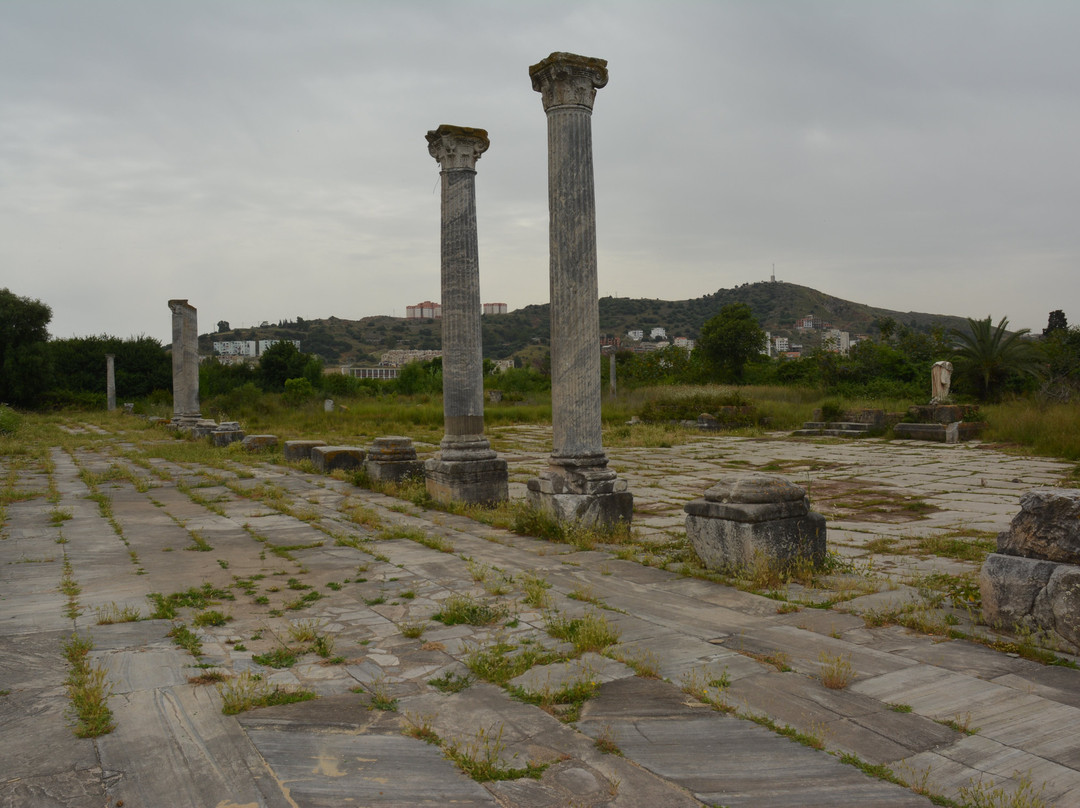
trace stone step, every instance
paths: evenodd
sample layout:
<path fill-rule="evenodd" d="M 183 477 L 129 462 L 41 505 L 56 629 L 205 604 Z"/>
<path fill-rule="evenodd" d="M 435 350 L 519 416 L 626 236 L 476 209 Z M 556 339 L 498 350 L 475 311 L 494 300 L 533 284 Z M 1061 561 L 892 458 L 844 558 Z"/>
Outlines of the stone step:
<path fill-rule="evenodd" d="M 868 432 L 871 425 L 859 422 L 814 422 L 804 422 L 803 429 L 825 429 L 856 432 Z"/>

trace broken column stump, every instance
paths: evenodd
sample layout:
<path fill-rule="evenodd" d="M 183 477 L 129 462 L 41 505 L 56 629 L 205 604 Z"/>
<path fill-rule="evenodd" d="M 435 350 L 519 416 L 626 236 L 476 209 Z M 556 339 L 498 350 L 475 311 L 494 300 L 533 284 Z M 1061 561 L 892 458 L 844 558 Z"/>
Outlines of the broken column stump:
<path fill-rule="evenodd" d="M 796 562 L 822 563 L 826 552 L 826 519 L 821 515 L 812 511 L 804 489 L 779 476 L 763 474 L 738 474 L 724 477 L 706 491 L 704 497 L 685 504 L 687 537 L 705 566 L 710 569 L 730 569 L 748 568 L 761 561 L 786 565 Z"/>

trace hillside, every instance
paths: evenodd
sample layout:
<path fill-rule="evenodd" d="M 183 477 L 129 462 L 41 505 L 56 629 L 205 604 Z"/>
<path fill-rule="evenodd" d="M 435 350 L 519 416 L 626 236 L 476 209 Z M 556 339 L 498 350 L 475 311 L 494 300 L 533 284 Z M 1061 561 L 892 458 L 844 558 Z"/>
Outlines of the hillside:
<path fill-rule="evenodd" d="M 854 334 L 876 334 L 875 320 L 886 316 L 917 331 L 928 331 L 934 324 L 946 329 L 965 326 L 965 318 L 947 315 L 882 309 L 834 297 L 808 287 L 782 282 L 759 282 L 726 289 L 691 300 L 675 301 L 604 297 L 599 302 L 601 333 L 624 337 L 628 329 L 664 327 L 669 337 L 681 336 L 696 338 L 702 325 L 727 304 L 741 302 L 749 305 L 762 328 L 775 334 L 795 335 L 795 321 L 810 314 Z M 384 351 L 392 349 L 437 349 L 441 347 L 441 324 L 437 321 L 375 316 L 353 321 L 333 317 L 323 320 L 297 320 L 253 328 L 229 330 L 200 336 L 200 350 L 209 353 L 215 340 L 300 339 L 302 351 L 319 356 L 326 365 L 375 363 Z M 535 338 L 546 344 L 550 335 L 548 304 L 536 304 L 501 315 L 488 315 L 481 318 L 485 358 L 506 359 L 526 348 Z"/>

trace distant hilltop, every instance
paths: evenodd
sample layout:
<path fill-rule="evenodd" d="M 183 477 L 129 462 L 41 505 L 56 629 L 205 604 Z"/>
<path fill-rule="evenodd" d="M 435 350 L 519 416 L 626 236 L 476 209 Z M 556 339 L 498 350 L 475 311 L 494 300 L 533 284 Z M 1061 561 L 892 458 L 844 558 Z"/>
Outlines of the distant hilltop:
<path fill-rule="evenodd" d="M 763 329 L 775 335 L 794 337 L 808 330 L 830 327 L 855 334 L 877 335 L 876 321 L 890 317 L 898 325 L 925 332 L 936 326 L 946 329 L 964 327 L 967 319 L 959 316 L 882 309 L 834 297 L 811 288 L 778 281 L 762 281 L 725 289 L 694 299 L 680 301 L 603 297 L 599 302 L 601 336 L 625 339 L 629 331 L 642 331 L 646 336 L 661 328 L 667 339 L 697 339 L 701 325 L 730 303 L 747 303 Z M 326 365 L 377 363 L 380 356 L 390 350 L 441 350 L 441 320 L 414 316 L 409 318 L 376 316 L 353 320 L 337 318 L 287 321 L 248 328 L 223 330 L 200 336 L 200 352 L 211 353 L 215 342 L 288 339 L 301 341 L 302 351 L 319 356 Z M 533 353 L 548 342 L 550 334 L 549 304 L 535 304 L 505 313 L 486 313 L 482 318 L 484 358 L 505 359 L 524 353 Z"/>

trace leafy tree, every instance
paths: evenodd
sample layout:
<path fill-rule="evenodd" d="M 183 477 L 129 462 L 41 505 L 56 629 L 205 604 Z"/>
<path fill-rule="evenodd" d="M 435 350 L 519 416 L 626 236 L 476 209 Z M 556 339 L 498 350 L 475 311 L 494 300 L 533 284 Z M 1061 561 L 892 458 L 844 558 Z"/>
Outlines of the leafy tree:
<path fill-rule="evenodd" d="M 1003 316 L 997 326 L 991 325 L 991 316 L 978 320 L 968 318 L 968 330 L 952 329 L 950 333 L 954 339 L 954 349 L 958 377 L 970 386 L 981 401 L 1000 394 L 1001 387 L 1011 378 L 1035 373 L 1039 364 L 1039 359 L 1033 346 L 1022 338 L 1030 332 L 1026 328 L 1010 333 L 1006 329 L 1009 320 Z"/>
<path fill-rule="evenodd" d="M 410 362 L 401 367 L 396 384 L 397 392 L 407 395 L 423 393 L 441 393 L 443 381 L 441 356 L 429 361 L 422 361 Z"/>
<path fill-rule="evenodd" d="M 1054 310 L 1049 313 L 1047 326 L 1042 332 L 1044 337 L 1048 337 L 1058 331 L 1064 331 L 1068 329 L 1067 318 L 1062 310 Z"/>
<path fill-rule="evenodd" d="M 48 387 L 52 374 L 45 343 L 48 338 L 47 326 L 51 319 L 51 307 L 40 301 L 18 296 L 3 287 L 0 291 L 0 401 L 20 405 L 32 405 Z"/>
<path fill-rule="evenodd" d="M 284 392 L 286 379 L 308 377 L 306 370 L 312 359 L 308 354 L 301 353 L 292 342 L 284 340 L 276 343 L 262 353 L 259 360 L 258 373 L 259 382 L 263 389 L 269 392 Z"/>
<path fill-rule="evenodd" d="M 227 332 L 231 330 L 230 322 L 223 320 L 217 322 L 216 326 L 218 334 L 219 333 Z"/>
<path fill-rule="evenodd" d="M 723 307 L 719 313 L 704 324 L 695 351 L 700 351 L 705 362 L 720 380 L 742 382 L 746 364 L 760 353 L 766 336 L 746 303 L 734 303 Z"/>
<path fill-rule="evenodd" d="M 1061 401 L 1071 401 L 1080 396 L 1080 327 L 1075 326 L 1070 328 L 1056 329 L 1042 340 L 1042 347 L 1046 365 L 1040 392 L 1044 398 Z"/>
<path fill-rule="evenodd" d="M 873 324 L 879 329 L 882 342 L 889 342 L 895 333 L 898 327 L 896 320 L 890 316 L 885 316 L 877 318 Z"/>

